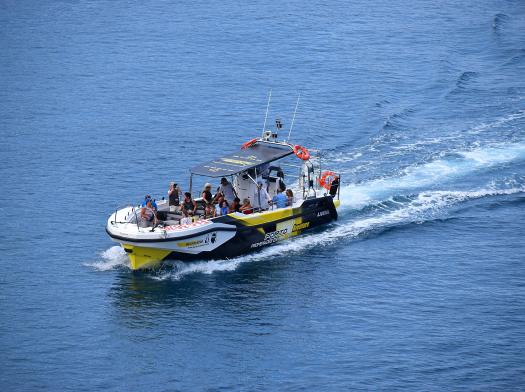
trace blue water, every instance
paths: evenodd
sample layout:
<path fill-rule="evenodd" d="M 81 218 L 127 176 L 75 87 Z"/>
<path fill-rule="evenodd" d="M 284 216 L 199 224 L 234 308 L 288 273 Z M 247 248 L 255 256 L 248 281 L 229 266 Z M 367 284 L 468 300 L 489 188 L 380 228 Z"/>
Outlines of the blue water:
<path fill-rule="evenodd" d="M 479 390 L 523 390 L 525 383 L 525 20 L 525 4 L 521 1 L 455 1 L 255 2 L 43 1 L 1 0 L 0 5 L 0 176 L 2 184 L 0 261 L 0 389 L 4 391 L 52 390 L 213 391 Z M 298 93 L 301 98 L 292 136 L 293 142 L 324 149 L 326 166 L 342 171 L 341 212 L 338 222 L 294 240 L 237 259 L 183 264 L 139 276 L 130 273 L 126 258 L 104 232 L 105 220 L 117 205 L 139 201 L 147 192 L 162 197 L 170 180 L 186 183 L 188 168 L 225 150 L 230 151 L 261 132 L 268 90 L 272 89 L 271 124 L 278 115 L 288 128 Z"/>

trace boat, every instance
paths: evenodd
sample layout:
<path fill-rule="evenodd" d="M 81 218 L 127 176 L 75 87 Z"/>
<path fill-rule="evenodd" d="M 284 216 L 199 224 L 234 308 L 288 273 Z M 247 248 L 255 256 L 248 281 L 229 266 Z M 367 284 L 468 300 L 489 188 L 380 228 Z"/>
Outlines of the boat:
<path fill-rule="evenodd" d="M 228 179 L 239 199 L 250 199 L 253 208 L 244 212 L 233 212 L 218 216 L 207 216 L 203 197 L 194 197 L 197 208 L 193 217 L 185 217 L 177 206 L 169 205 L 169 200 L 165 198 L 155 200 L 157 220 L 145 226 L 141 220 L 142 205 L 128 205 L 116 209 L 107 220 L 106 230 L 111 239 L 119 243 L 129 257 L 131 270 L 155 269 L 171 260 L 189 260 L 228 259 L 272 245 L 278 242 L 288 240 L 314 228 L 335 221 L 338 216 L 340 185 L 340 174 L 330 170 L 322 170 L 322 155 L 320 151 L 278 140 L 277 131 L 264 130 L 261 137 L 252 139 L 242 145 L 240 149 L 191 168 L 189 178 L 189 192 L 193 195 L 197 179 L 205 178 L 209 181 L 216 181 L 220 178 Z M 274 198 L 286 179 L 295 195 L 285 207 L 279 208 L 276 203 L 261 203 L 261 188 L 265 189 L 270 198 Z M 277 120 L 277 128 L 283 125 Z"/>

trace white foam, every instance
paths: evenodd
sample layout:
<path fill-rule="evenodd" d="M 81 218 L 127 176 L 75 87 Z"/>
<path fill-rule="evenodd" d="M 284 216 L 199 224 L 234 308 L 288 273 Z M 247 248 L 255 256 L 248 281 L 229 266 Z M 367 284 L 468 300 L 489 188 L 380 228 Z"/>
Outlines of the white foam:
<path fill-rule="evenodd" d="M 106 271 L 115 269 L 120 267 L 124 267 L 129 268 L 129 260 L 127 255 L 123 249 L 119 246 L 113 246 L 108 249 L 100 253 L 100 259 L 96 261 L 89 263 L 85 263 L 86 266 L 92 267 L 100 271 Z"/>
<path fill-rule="evenodd" d="M 420 165 L 410 166 L 401 171 L 399 175 L 390 177 L 381 178 L 357 184 L 350 184 L 341 188 L 341 196 L 342 206 L 346 208 L 361 208 L 375 201 L 385 200 L 394 195 L 403 192 L 444 183 L 458 177 L 465 176 L 479 170 L 525 158 L 525 144 L 502 144 L 466 151 L 455 152 L 453 156 L 446 157 Z"/>
<path fill-rule="evenodd" d="M 514 120 L 525 118 L 525 110 L 521 110 L 501 117 L 492 122 L 487 123 L 483 123 L 479 125 L 468 130 L 468 134 L 478 134 L 490 129 L 498 127 Z"/>

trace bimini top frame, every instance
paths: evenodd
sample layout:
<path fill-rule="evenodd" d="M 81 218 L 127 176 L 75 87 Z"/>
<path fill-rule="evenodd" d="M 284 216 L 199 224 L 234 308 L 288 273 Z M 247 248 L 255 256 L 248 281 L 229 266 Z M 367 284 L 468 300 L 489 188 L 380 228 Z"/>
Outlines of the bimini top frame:
<path fill-rule="evenodd" d="M 259 140 L 254 144 L 246 148 L 222 157 L 217 158 L 211 161 L 194 167 L 190 169 L 191 175 L 196 175 L 214 178 L 231 176 L 254 168 L 263 164 L 269 163 L 287 156 L 293 154 L 293 147 L 286 143 L 271 142 Z"/>

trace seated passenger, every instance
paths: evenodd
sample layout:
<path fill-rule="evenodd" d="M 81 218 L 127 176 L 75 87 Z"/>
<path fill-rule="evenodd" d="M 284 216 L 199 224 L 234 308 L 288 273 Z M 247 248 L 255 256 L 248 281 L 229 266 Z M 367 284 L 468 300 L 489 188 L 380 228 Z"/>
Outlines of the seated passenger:
<path fill-rule="evenodd" d="M 223 201 L 219 203 L 220 209 L 220 215 L 227 215 L 229 212 L 229 206 L 227 201 L 225 200 L 223 200 Z"/>
<path fill-rule="evenodd" d="M 147 199 L 142 207 L 140 212 L 140 216 L 141 220 L 140 225 L 142 227 L 148 227 L 155 226 L 158 224 L 158 220 L 155 209 L 154 208 L 151 199 Z"/>
<path fill-rule="evenodd" d="M 283 194 L 283 190 L 279 189 L 277 189 L 277 193 L 272 199 L 272 204 L 277 206 L 277 208 L 284 208 L 287 206 L 288 198 Z"/>
<path fill-rule="evenodd" d="M 221 214 L 221 204 L 224 200 L 225 199 L 221 196 L 219 196 L 217 200 L 217 204 L 215 206 L 214 212 L 214 216 L 220 216 Z"/>
<path fill-rule="evenodd" d="M 291 189 L 287 189 L 286 191 L 287 201 L 287 206 L 292 206 L 294 202 L 294 198 L 293 191 Z"/>
<path fill-rule="evenodd" d="M 192 199 L 191 194 L 190 192 L 186 192 L 184 193 L 185 197 L 181 206 L 181 210 L 182 214 L 186 217 L 194 216 L 197 209 L 197 203 Z"/>
<path fill-rule="evenodd" d="M 220 198 L 222 197 L 223 199 L 224 195 L 219 191 L 220 186 L 219 188 L 218 186 L 217 191 L 214 197 L 213 198 L 213 204 L 217 204 L 218 203 Z"/>
<path fill-rule="evenodd" d="M 150 201 L 154 210 L 157 211 L 158 208 L 156 202 L 152 199 L 150 195 L 146 195 L 142 204 L 141 207 L 145 207 L 147 205 L 148 201 Z"/>
<path fill-rule="evenodd" d="M 253 208 L 248 198 L 244 198 L 246 199 L 243 199 L 243 203 L 239 210 L 243 213 L 246 214 L 250 214 L 253 212 Z"/>
<path fill-rule="evenodd" d="M 241 207 L 240 203 L 240 199 L 237 197 L 235 197 L 231 205 L 230 204 L 229 212 L 231 213 L 236 212 L 240 212 L 240 207 Z"/>
<path fill-rule="evenodd" d="M 210 183 L 206 183 L 201 195 L 202 198 L 206 205 L 211 205 L 213 201 L 213 196 L 211 192 L 212 185 Z"/>
<path fill-rule="evenodd" d="M 204 189 L 201 194 L 201 196 L 204 202 L 205 218 L 209 218 L 213 216 L 213 196 L 211 192 L 212 185 L 210 183 L 206 183 Z"/>

